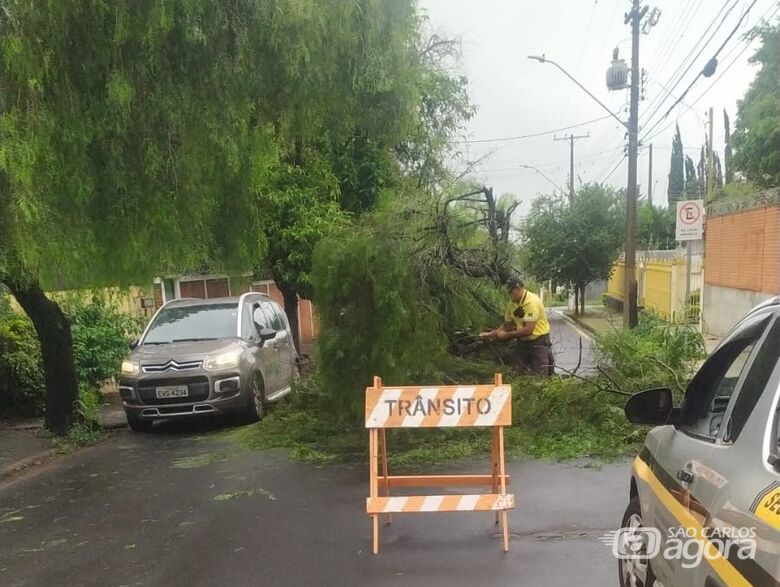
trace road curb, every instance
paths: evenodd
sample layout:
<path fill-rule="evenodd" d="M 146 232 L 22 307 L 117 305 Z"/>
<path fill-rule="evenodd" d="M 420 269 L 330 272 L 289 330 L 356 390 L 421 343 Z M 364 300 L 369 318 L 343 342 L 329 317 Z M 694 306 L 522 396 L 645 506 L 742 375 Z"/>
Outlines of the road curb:
<path fill-rule="evenodd" d="M 568 324 L 578 332 L 582 336 L 595 343 L 595 332 L 591 328 L 586 325 L 575 320 L 567 315 L 563 312 L 558 312 Z"/>
<path fill-rule="evenodd" d="M 6 481 L 9 477 L 33 466 L 41 464 L 45 461 L 49 460 L 58 453 L 58 449 L 49 449 L 44 451 L 39 452 L 10 464 L 0 469 L 0 482 Z"/>
<path fill-rule="evenodd" d="M 101 423 L 101 427 L 105 430 L 115 430 L 127 428 L 127 422 L 111 422 L 109 423 Z"/>

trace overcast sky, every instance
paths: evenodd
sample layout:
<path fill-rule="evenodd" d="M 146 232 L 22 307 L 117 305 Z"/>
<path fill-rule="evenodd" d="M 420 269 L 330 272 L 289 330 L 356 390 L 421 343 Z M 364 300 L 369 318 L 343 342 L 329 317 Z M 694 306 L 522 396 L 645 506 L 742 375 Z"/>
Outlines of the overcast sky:
<path fill-rule="evenodd" d="M 630 0 L 419 0 L 420 8 L 428 14 L 432 31 L 462 40 L 462 73 L 468 77 L 471 99 L 479 110 L 468 126 L 465 139 L 483 140 L 539 133 L 604 117 L 607 113 L 553 66 L 526 59 L 528 54 L 543 54 L 559 63 L 611 109 L 627 119 L 628 91 L 608 92 L 604 79 L 615 46 L 630 65 L 630 27 L 622 22 Z M 734 127 L 737 100 L 744 94 L 757 69 L 747 62 L 756 47 L 743 41 L 740 36 L 760 20 L 778 14 L 778 0 L 758 0 L 738 30 L 720 54 L 717 72 L 710 78 L 700 78 L 667 119 L 651 129 L 729 35 L 752 0 L 656 0 L 642 4 L 661 9 L 658 22 L 640 41 L 640 66 L 647 70 L 646 99 L 640 102 L 640 137 L 647 134 L 644 144 L 653 143 L 653 202 L 666 205 L 667 174 L 675 120 L 679 122 L 685 151 L 698 163 L 709 106 L 715 108 L 715 149 L 723 153 L 723 108 L 727 109 Z M 553 134 L 527 139 L 462 144 L 465 160 L 473 160 L 492 151 L 474 173 L 498 193 L 514 193 L 523 203 L 523 212 L 536 194 L 556 189 L 549 181 L 533 170 L 519 168 L 519 164 L 535 165 L 557 185 L 566 187 L 569 165 L 569 142 L 553 140 Z M 582 181 L 605 181 L 617 187 L 626 187 L 627 165 L 622 161 L 625 130 L 613 118 L 557 132 L 557 136 L 591 134 L 575 142 L 575 176 Z M 648 149 L 641 148 L 639 160 L 640 192 L 646 195 L 648 180 Z M 693 62 L 679 84 L 677 78 Z M 702 54 L 693 59 L 704 45 Z"/>

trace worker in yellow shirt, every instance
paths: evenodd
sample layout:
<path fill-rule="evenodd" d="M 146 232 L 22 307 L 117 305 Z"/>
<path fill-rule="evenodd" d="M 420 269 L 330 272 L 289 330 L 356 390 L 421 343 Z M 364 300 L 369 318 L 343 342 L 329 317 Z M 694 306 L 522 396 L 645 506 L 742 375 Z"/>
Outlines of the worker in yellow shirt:
<path fill-rule="evenodd" d="M 526 289 L 523 281 L 513 277 L 507 283 L 510 299 L 507 305 L 503 324 L 496 329 L 480 333 L 480 337 L 487 340 L 513 341 L 516 346 L 512 354 L 513 365 L 522 373 L 534 373 L 543 377 L 554 374 L 554 364 L 549 333 L 550 329 L 543 303 L 539 297 Z"/>

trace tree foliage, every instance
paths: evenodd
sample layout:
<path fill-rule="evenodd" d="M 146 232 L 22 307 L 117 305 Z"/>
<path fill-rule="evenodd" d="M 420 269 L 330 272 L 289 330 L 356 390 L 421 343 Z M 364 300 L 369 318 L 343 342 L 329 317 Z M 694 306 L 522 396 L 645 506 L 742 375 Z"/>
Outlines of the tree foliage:
<path fill-rule="evenodd" d="M 561 196 L 541 196 L 533 202 L 531 213 L 525 220 L 522 230 L 525 269 L 533 276 L 543 280 L 553 280 L 559 283 L 570 283 L 580 290 L 593 281 L 607 278 L 623 244 L 624 211 L 620 193 L 607 186 L 596 184 L 586 184 L 578 188 L 572 206 Z"/>
<path fill-rule="evenodd" d="M 697 167 L 693 160 L 690 156 L 686 155 L 684 156 L 685 166 L 685 183 L 683 193 L 684 196 L 689 199 L 700 199 L 700 179 L 697 173 Z M 670 200 L 670 205 L 673 204 Z"/>
<path fill-rule="evenodd" d="M 668 200 L 670 204 L 683 199 L 686 182 L 686 164 L 680 132 L 679 125 L 676 125 L 676 131 L 672 143 L 672 150 L 670 158 L 670 169 L 668 177 L 668 186 L 667 190 Z"/>
<path fill-rule="evenodd" d="M 290 135 L 285 148 L 285 164 L 278 167 L 265 193 L 271 201 L 265 220 L 269 249 L 266 263 L 284 296 L 286 310 L 296 334 L 297 296 L 310 297 L 311 254 L 315 243 L 331 230 L 373 208 L 381 194 L 407 183 L 419 189 L 432 187 L 444 177 L 443 156 L 452 147 L 449 138 L 472 112 L 466 92 L 465 79 L 452 73 L 452 66 L 459 55 L 457 44 L 436 36 L 425 37 L 423 20 L 409 1 L 389 3 L 373 0 L 343 5 L 335 11 L 331 3 L 309 4 L 307 10 L 316 14 L 315 26 L 303 29 L 316 47 L 328 46 L 315 59 L 302 61 L 293 71 L 280 71 L 275 85 L 302 103 L 292 110 L 284 101 L 279 106 L 290 121 Z"/>
<path fill-rule="evenodd" d="M 42 343 L 47 387 L 61 400 L 46 407 L 62 416 L 52 428 L 61 434 L 69 423 L 67 414 L 76 397 L 71 332 L 62 311 L 43 295 L 42 289 L 69 284 L 129 283 L 150 278 L 164 269 L 206 266 L 223 270 L 270 269 L 284 294 L 289 316 L 299 295 L 308 295 L 311 252 L 317 240 L 355 214 L 372 209 L 382 191 L 405 182 L 409 169 L 423 183 L 432 183 L 442 169 L 436 157 L 446 149 L 448 136 L 470 112 L 463 78 L 451 73 L 444 59 L 452 54 L 440 40 L 423 40 L 422 21 L 412 0 L 389 2 L 378 0 L 303 2 L 296 0 L 141 0 L 129 3 L 0 0 L 4 30 L 0 79 L 0 276 L 32 318 Z"/>
<path fill-rule="evenodd" d="M 725 142 L 723 164 L 724 170 L 724 184 L 731 184 L 734 180 L 734 172 L 732 167 L 733 163 L 733 153 L 731 129 L 729 117 L 725 107 L 723 111 L 724 123 L 724 140 Z"/>
<path fill-rule="evenodd" d="M 322 240 L 315 249 L 313 269 L 314 300 L 317 306 L 322 330 L 318 342 L 318 374 L 330 405 L 346 418 L 359 418 L 363 405 L 362 391 L 378 374 L 389 384 L 409 384 L 448 380 L 458 373 L 458 360 L 447 354 L 448 345 L 457 330 L 477 331 L 496 321 L 500 315 L 502 295 L 491 274 L 475 278 L 473 268 L 489 268 L 495 256 L 490 250 L 494 242 L 484 222 L 476 222 L 463 201 L 440 197 L 438 207 L 426 198 L 414 197 L 387 199 L 377 210 L 362 217 L 360 222 Z M 466 266 L 449 258 L 449 247 L 473 247 Z M 448 206 L 448 216 L 441 216 L 446 201 L 456 202 Z M 476 251 L 482 251 L 481 262 Z M 442 231 L 441 223 L 449 227 Z"/>
<path fill-rule="evenodd" d="M 127 353 L 128 341 L 142 332 L 144 324 L 138 319 L 119 310 L 109 296 L 94 295 L 88 301 L 75 296 L 65 301 L 64 306 L 72 327 L 74 343 L 74 355 L 80 387 L 95 394 L 106 381 L 119 377 L 121 363 Z"/>
<path fill-rule="evenodd" d="M 760 69 L 743 98 L 738 102 L 737 115 L 733 137 L 734 154 L 733 159 L 734 166 L 748 180 L 763 187 L 780 185 L 780 58 L 780 24 L 762 26 L 753 33 L 761 39 L 761 45 L 750 59 L 751 63 L 760 65 Z"/>
<path fill-rule="evenodd" d="M 28 3 L 8 0 L 4 4 L 3 66 L 0 75 L 3 90 L 0 119 L 0 168 L 3 178 L 0 266 L 13 271 L 21 267 L 46 285 L 103 279 L 122 283 L 154 274 L 163 265 L 192 266 L 213 258 L 228 266 L 245 267 L 266 250 L 257 181 L 275 152 L 271 147 L 276 130 L 259 115 L 266 102 L 258 90 L 270 82 L 266 57 L 277 31 L 267 29 L 266 11 L 259 4 L 146 0 L 130 4 L 87 2 Z"/>
<path fill-rule="evenodd" d="M 640 249 L 649 250 L 661 250 L 674 249 L 676 245 L 675 234 L 676 210 L 672 207 L 658 207 L 646 205 L 638 208 L 637 223 L 637 245 Z"/>

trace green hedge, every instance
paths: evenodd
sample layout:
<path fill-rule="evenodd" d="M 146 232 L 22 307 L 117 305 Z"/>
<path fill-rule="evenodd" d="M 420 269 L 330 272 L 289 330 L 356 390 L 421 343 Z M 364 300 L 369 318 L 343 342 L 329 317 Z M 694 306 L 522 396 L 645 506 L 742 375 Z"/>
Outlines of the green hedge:
<path fill-rule="evenodd" d="M 108 297 L 96 296 L 87 301 L 73 298 L 60 303 L 71 321 L 74 349 L 74 359 L 82 393 L 91 393 L 96 396 L 101 384 L 118 375 L 121 362 L 128 351 L 128 341 L 141 330 L 142 321 L 117 310 Z M 34 327 L 28 317 L 12 310 L 7 296 L 0 295 L 0 417 L 17 416 L 37 416 L 43 413 L 44 386 L 39 342 Z"/>
<path fill-rule="evenodd" d="M 7 301 L 0 300 L 0 417 L 9 415 L 26 416 L 40 415 L 43 410 L 43 378 L 41 364 L 40 347 L 33 325 L 26 316 L 17 314 L 11 311 Z"/>

